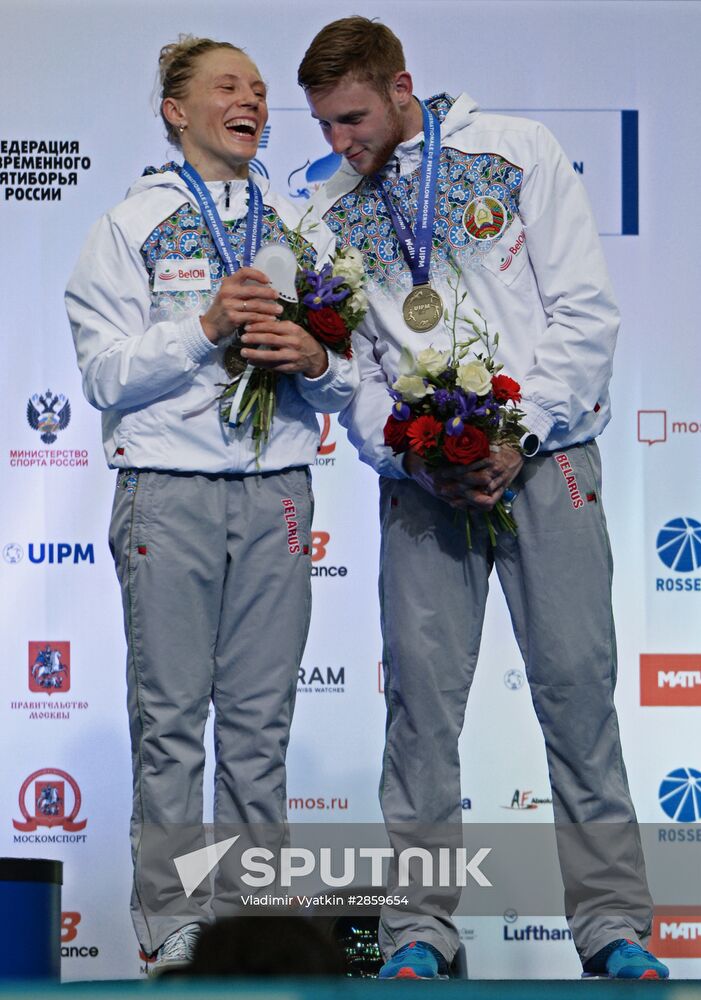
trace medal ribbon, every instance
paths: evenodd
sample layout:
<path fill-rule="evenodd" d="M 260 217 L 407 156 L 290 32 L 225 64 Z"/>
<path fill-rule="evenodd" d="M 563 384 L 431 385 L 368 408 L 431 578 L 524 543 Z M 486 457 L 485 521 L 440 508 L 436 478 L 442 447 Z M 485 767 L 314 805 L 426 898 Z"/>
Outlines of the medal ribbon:
<path fill-rule="evenodd" d="M 181 176 L 197 201 L 210 234 L 228 275 L 235 273 L 239 268 L 231 243 L 215 204 L 206 185 L 197 171 L 189 162 L 185 161 L 181 169 Z M 248 212 L 243 257 L 243 266 L 250 266 L 260 246 L 262 238 L 262 225 L 263 203 L 261 191 L 249 175 L 248 182 Z M 253 372 L 253 368 L 249 363 L 240 377 L 237 389 L 231 404 L 229 426 L 234 427 L 238 425 L 238 411 L 244 391 Z"/>
<path fill-rule="evenodd" d="M 379 177 L 375 175 L 373 182 L 385 205 L 392 221 L 395 232 L 411 274 L 414 287 L 428 284 L 432 245 L 433 225 L 435 214 L 435 199 L 440 151 L 440 126 L 437 118 L 422 101 L 421 106 L 423 122 L 424 142 L 418 197 L 417 219 L 414 231 L 392 202 Z"/>
<path fill-rule="evenodd" d="M 181 170 L 181 177 L 196 199 L 217 251 L 223 262 L 228 275 L 235 273 L 239 267 L 229 238 L 208 188 L 195 168 L 185 160 Z M 260 190 L 249 175 L 248 182 L 248 211 L 243 260 L 243 266 L 249 267 L 261 244 L 262 232 L 263 198 Z"/>

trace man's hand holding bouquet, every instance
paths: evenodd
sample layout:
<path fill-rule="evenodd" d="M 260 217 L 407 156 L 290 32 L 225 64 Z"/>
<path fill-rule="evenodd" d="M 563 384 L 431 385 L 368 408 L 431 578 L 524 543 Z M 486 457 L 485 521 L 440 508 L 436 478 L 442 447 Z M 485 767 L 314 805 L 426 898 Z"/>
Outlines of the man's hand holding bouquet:
<path fill-rule="evenodd" d="M 492 544 L 496 544 L 496 532 L 501 529 L 516 534 L 516 525 L 511 513 L 509 484 L 520 470 L 523 461 L 520 444 L 527 430 L 521 423 L 524 414 L 516 407 L 521 398 L 519 383 L 501 372 L 502 366 L 493 360 L 499 341 L 499 334 L 491 335 L 486 321 L 476 308 L 472 318 L 460 314 L 467 294 L 459 295 L 459 273 L 453 288 L 455 299 L 452 319 L 446 310 L 445 319 L 450 325 L 453 349 L 441 351 L 428 347 L 414 356 L 407 349 L 402 350 L 399 375 L 389 390 L 394 402 L 384 429 L 384 440 L 396 455 L 403 454 L 405 469 L 427 490 L 457 508 L 465 509 L 468 544 L 472 545 L 470 508 L 481 511 Z M 464 340 L 458 340 L 458 324 L 467 325 L 471 334 Z"/>

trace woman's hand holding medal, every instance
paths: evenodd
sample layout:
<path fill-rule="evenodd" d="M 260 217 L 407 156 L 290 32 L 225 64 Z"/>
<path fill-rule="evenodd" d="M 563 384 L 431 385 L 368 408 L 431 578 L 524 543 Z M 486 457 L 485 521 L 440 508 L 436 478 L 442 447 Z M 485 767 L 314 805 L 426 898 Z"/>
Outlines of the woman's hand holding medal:
<path fill-rule="evenodd" d="M 267 276 L 262 271 L 249 267 L 241 267 L 233 274 L 225 277 L 215 298 L 207 312 L 200 318 L 203 331 L 210 341 L 216 344 L 221 340 L 231 336 L 254 319 L 269 321 L 279 316 L 284 310 L 277 300 L 277 292 L 272 287 Z"/>
<path fill-rule="evenodd" d="M 319 378 L 328 367 L 328 358 L 325 348 L 313 337 L 295 322 L 272 320 L 267 316 L 247 322 L 241 341 L 243 348 L 241 353 L 244 360 L 255 366 L 285 374 L 301 373 L 310 378 Z"/>

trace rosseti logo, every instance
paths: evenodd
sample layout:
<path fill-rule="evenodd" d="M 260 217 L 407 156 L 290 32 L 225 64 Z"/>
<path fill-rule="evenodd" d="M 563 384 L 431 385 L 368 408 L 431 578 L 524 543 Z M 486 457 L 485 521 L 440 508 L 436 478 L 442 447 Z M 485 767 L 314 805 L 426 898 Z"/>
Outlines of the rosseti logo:
<path fill-rule="evenodd" d="M 677 572 L 686 573 L 701 569 L 701 522 L 689 517 L 679 517 L 666 523 L 658 534 L 656 544 L 657 554 L 665 566 Z"/>
<path fill-rule="evenodd" d="M 659 802 L 666 815 L 676 822 L 685 823 L 697 822 L 701 820 L 701 772 L 693 768 L 679 768 L 670 772 L 661 782 L 659 790 Z"/>

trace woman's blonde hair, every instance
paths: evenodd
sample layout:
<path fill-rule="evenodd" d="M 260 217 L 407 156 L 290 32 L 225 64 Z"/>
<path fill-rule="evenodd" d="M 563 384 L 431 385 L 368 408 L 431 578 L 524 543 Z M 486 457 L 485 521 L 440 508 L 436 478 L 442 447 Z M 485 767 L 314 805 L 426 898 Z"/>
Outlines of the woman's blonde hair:
<path fill-rule="evenodd" d="M 163 112 L 163 103 L 166 98 L 183 98 L 187 93 L 189 82 L 194 74 L 199 57 L 212 50 L 223 48 L 244 54 L 244 50 L 227 42 L 221 42 L 206 38 L 199 38 L 186 34 L 181 34 L 177 41 L 166 45 L 161 48 L 159 57 L 160 113 L 165 125 L 168 138 L 174 145 L 180 146 L 180 139 L 178 131 L 166 118 Z"/>

